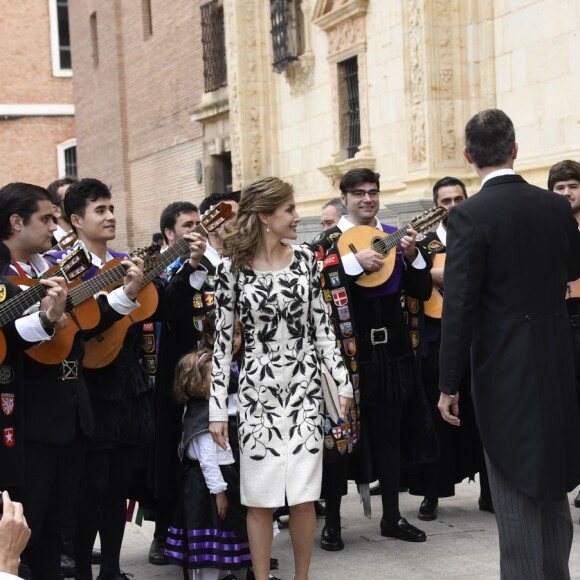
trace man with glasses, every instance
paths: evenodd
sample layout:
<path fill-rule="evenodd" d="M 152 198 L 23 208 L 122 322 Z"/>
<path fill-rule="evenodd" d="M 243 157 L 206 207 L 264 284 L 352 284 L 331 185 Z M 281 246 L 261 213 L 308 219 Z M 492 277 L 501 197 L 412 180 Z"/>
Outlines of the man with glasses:
<path fill-rule="evenodd" d="M 362 168 L 348 171 L 340 182 L 341 199 L 348 213 L 333 227 L 314 239 L 313 245 L 323 268 L 323 294 L 332 311 L 331 315 L 345 362 L 351 373 L 354 395 L 349 424 L 334 425 L 328 416 L 324 427 L 326 452 L 322 489 L 327 509 L 326 524 L 322 532 L 321 548 L 331 551 L 341 550 L 344 546 L 341 536 L 340 515 L 341 496 L 345 494 L 348 463 L 363 492 L 363 498 L 368 499 L 368 483 L 379 479 L 382 503 L 381 535 L 413 542 L 426 541 L 426 534 L 401 517 L 398 498 L 401 463 L 407 461 L 424 461 L 436 445 L 433 441 L 433 426 L 418 377 L 418 373 L 401 303 L 401 292 L 423 301 L 430 296 L 432 284 L 429 259 L 415 245 L 416 232 L 410 229 L 397 248 L 394 269 L 389 279 L 377 287 L 365 288 L 355 283 L 362 274 L 379 271 L 384 263 L 384 256 L 370 248 L 358 248 L 358 252 L 340 256 L 336 243 L 344 232 L 357 226 L 369 226 L 391 235 L 397 228 L 381 224 L 378 219 L 380 186 L 378 173 Z M 353 447 L 356 452 L 347 459 Z"/>

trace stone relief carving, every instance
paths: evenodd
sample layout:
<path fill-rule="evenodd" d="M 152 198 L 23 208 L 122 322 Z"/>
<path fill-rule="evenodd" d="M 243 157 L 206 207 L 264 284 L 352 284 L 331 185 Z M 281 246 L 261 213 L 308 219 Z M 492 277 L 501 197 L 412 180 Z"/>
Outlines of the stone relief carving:
<path fill-rule="evenodd" d="M 366 38 L 365 23 L 365 15 L 353 19 L 344 21 L 328 31 L 328 47 L 329 55 L 331 55 L 345 49 L 345 47 L 351 46 L 356 44 L 362 39 Z"/>
<path fill-rule="evenodd" d="M 289 64 L 283 72 L 289 85 L 291 95 L 295 96 L 304 94 L 310 90 L 314 84 L 314 77 L 315 59 L 313 51 L 308 51 L 301 55 L 298 61 Z"/>
<path fill-rule="evenodd" d="M 410 73 L 411 119 L 411 159 L 413 164 L 422 164 L 426 159 L 425 111 L 425 102 L 426 98 L 424 82 L 425 60 L 423 52 L 423 26 L 424 16 L 422 0 L 409 0 L 409 49 Z"/>

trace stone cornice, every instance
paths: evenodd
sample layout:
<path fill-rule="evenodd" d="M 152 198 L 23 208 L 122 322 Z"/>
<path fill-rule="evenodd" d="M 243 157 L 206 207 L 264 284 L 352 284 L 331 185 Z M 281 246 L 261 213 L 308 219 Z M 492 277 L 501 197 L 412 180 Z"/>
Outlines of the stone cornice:
<path fill-rule="evenodd" d="M 313 23 L 327 32 L 347 20 L 366 14 L 368 6 L 368 0 L 348 0 L 335 8 L 334 4 L 340 4 L 336 0 L 333 4 L 327 0 L 318 0 L 313 11 Z"/>

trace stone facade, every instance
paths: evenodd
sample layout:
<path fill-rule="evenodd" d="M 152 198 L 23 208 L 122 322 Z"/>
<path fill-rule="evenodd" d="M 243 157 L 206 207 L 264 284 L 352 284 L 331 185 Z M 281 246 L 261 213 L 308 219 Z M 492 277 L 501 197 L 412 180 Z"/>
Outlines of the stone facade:
<path fill-rule="evenodd" d="M 75 138 L 73 89 L 70 71 L 58 71 L 52 57 L 51 10 L 55 9 L 55 0 L 22 0 L 3 4 L 0 22 L 0 76 L 2 80 L 0 87 L 0 186 L 13 181 L 23 181 L 45 186 L 59 177 L 58 146 Z"/>
<path fill-rule="evenodd" d="M 206 1 L 152 0 L 153 34 L 147 41 L 142 38 L 140 14 L 143 2 L 131 0 L 121 3 L 88 0 L 71 10 L 76 71 L 75 78 L 81 172 L 103 174 L 126 200 L 127 241 L 136 242 L 155 227 L 154 215 L 166 201 L 188 195 L 197 200 L 211 189 L 207 173 L 211 156 L 230 151 L 234 190 L 261 176 L 273 174 L 294 183 L 305 237 L 318 230 L 317 216 L 323 202 L 336 195 L 338 179 L 350 168 L 364 165 L 381 173 L 382 203 L 389 205 L 388 218 L 398 223 L 416 209 L 430 204 L 432 184 L 442 176 L 453 175 L 465 180 L 471 194 L 478 189 L 475 173 L 462 157 L 464 122 L 476 112 L 489 107 L 503 108 L 514 121 L 520 150 L 516 169 L 533 183 L 545 186 L 549 165 L 564 158 L 580 158 L 580 126 L 577 109 L 579 89 L 580 9 L 573 0 L 422 0 L 389 3 L 383 0 L 300 0 L 301 56 L 278 74 L 273 69 L 271 2 L 264 0 L 218 0 L 224 12 L 228 73 L 227 87 L 207 94 L 200 85 L 202 61 L 190 55 L 201 55 L 198 7 Z M 353 158 L 348 158 L 345 146 L 345 90 L 342 75 L 343 62 L 357 58 L 361 145 Z M 100 50 L 117 52 L 97 70 L 84 70 L 90 59 L 88 21 L 92 10 L 99 12 L 99 28 L 106 23 Z M 203 169 L 203 183 L 197 185 L 191 166 L 200 159 Z M 113 138 L 120 126 L 124 139 Z"/>

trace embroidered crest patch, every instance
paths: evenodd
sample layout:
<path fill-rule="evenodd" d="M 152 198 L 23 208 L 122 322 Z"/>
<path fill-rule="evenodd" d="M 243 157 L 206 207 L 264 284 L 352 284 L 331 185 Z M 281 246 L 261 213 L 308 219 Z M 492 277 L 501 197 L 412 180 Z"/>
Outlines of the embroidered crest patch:
<path fill-rule="evenodd" d="M 2 393 L 0 396 L 1 405 L 2 411 L 6 416 L 11 415 L 14 409 L 14 394 L 10 393 Z"/>
<path fill-rule="evenodd" d="M 14 378 L 14 369 L 9 365 L 0 365 L 0 384 L 6 385 L 12 382 Z"/>
<path fill-rule="evenodd" d="M 3 429 L 4 442 L 5 446 L 10 448 L 14 446 L 15 442 L 14 432 L 14 428 L 12 427 L 8 427 Z"/>
<path fill-rule="evenodd" d="M 336 306 L 345 306 L 348 302 L 348 297 L 345 288 L 341 287 L 332 291 L 332 297 L 334 302 Z"/>
<path fill-rule="evenodd" d="M 436 252 L 441 250 L 444 246 L 439 240 L 432 240 L 428 245 L 427 247 L 428 251 L 432 252 Z"/>

